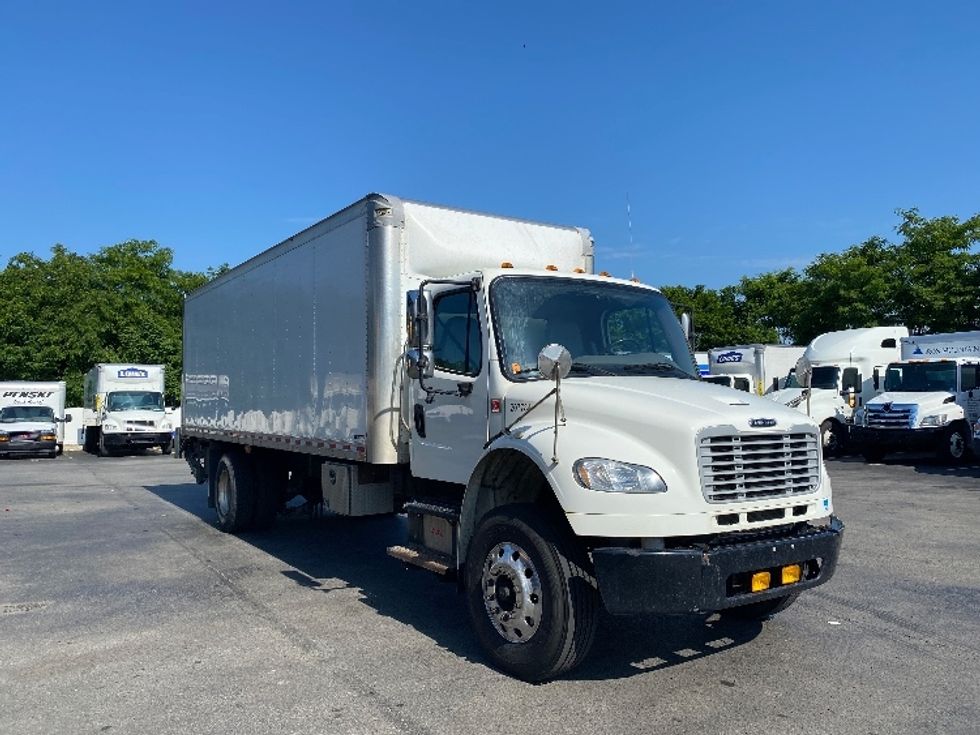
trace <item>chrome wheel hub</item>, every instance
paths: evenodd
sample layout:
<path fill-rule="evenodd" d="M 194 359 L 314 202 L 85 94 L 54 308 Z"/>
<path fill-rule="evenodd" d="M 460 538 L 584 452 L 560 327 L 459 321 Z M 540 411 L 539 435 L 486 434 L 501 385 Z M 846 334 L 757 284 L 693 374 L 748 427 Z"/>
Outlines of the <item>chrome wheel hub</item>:
<path fill-rule="evenodd" d="M 503 542 L 493 547 L 484 561 L 482 577 L 482 592 L 486 611 L 494 627 L 505 640 L 512 643 L 525 643 L 535 635 L 540 624 L 542 609 L 541 583 L 538 573 L 526 552 L 519 546 L 511 542 Z"/>

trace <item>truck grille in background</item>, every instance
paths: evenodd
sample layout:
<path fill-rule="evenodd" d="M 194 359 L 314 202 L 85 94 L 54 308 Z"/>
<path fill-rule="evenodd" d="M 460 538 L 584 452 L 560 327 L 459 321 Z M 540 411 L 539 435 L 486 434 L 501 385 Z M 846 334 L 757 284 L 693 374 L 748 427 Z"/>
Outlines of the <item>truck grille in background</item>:
<path fill-rule="evenodd" d="M 715 503 L 784 497 L 812 493 L 820 483 L 819 441 L 816 434 L 801 432 L 782 434 L 766 434 L 704 435 L 699 439 L 698 461 L 703 493 L 706 500 Z"/>
<path fill-rule="evenodd" d="M 867 426 L 873 428 L 910 428 L 912 424 L 912 408 L 908 406 L 896 406 L 892 405 L 888 411 L 884 410 L 883 405 L 872 405 L 866 407 L 867 417 Z"/>

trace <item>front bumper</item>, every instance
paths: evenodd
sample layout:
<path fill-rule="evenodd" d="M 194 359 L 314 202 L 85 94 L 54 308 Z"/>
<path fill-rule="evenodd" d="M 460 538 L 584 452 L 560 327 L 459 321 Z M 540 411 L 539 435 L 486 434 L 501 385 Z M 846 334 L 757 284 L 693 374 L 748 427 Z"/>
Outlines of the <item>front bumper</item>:
<path fill-rule="evenodd" d="M 829 580 L 835 571 L 844 527 L 838 518 L 832 516 L 829 525 L 822 527 L 809 526 L 783 535 L 756 537 L 746 541 L 727 539 L 715 545 L 708 544 L 660 550 L 647 550 L 631 548 L 598 548 L 593 551 L 593 560 L 601 596 L 606 609 L 613 614 L 710 612 L 777 597 L 815 587 Z M 776 569 L 791 564 L 802 564 L 806 572 L 801 581 L 760 592 L 745 592 L 741 585 L 744 576 L 753 572 Z"/>
<path fill-rule="evenodd" d="M 57 451 L 57 441 L 25 440 L 12 440 L 5 442 L 0 442 L 0 456 L 31 456 L 36 455 L 45 456 Z"/>
<path fill-rule="evenodd" d="M 938 427 L 927 427 L 914 429 L 908 428 L 900 428 L 882 429 L 856 426 L 851 429 L 851 437 L 860 448 L 871 447 L 902 449 L 931 448 L 942 440 L 948 430 L 948 426 Z"/>
<path fill-rule="evenodd" d="M 151 447 L 169 443 L 172 437 L 171 432 L 115 432 L 102 434 L 105 446 L 110 448 L 127 447 Z"/>

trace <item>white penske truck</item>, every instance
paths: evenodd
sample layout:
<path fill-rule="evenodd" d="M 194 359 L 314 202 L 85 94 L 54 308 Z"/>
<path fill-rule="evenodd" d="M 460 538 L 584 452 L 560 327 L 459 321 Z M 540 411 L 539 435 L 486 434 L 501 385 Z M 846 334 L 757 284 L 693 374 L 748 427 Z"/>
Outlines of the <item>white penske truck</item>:
<path fill-rule="evenodd" d="M 657 289 L 593 272 L 593 243 L 588 231 L 464 211 L 372 194 L 230 270 L 185 298 L 181 451 L 214 507 L 219 528 L 232 533 L 269 526 L 284 503 L 300 496 L 341 516 L 405 513 L 406 537 L 386 551 L 396 559 L 456 580 L 477 640 L 494 666 L 525 680 L 544 681 L 572 668 L 589 652 L 602 606 L 612 614 L 711 612 L 760 620 L 792 604 L 801 592 L 826 582 L 834 572 L 844 527 L 835 516 L 816 423 L 791 408 L 700 381 L 686 336 L 691 330 Z"/>
<path fill-rule="evenodd" d="M 137 452 L 158 446 L 164 454 L 170 453 L 173 431 L 170 420 L 166 415 L 164 402 L 165 376 L 163 365 L 112 364 L 101 363 L 96 365 L 86 374 L 84 384 L 84 449 L 102 456 Z"/>
<path fill-rule="evenodd" d="M 71 416 L 65 414 L 66 387 L 65 381 L 0 381 L 0 456 L 37 456 L 54 458 L 63 450 L 65 421 L 71 421 Z"/>
<path fill-rule="evenodd" d="M 865 404 L 859 426 L 855 426 L 855 436 L 867 461 L 880 461 L 889 451 L 933 451 L 940 459 L 955 463 L 963 460 L 972 448 L 980 447 L 980 331 L 909 336 L 901 339 L 901 360 L 890 363 L 884 374 L 883 391 Z"/>
<path fill-rule="evenodd" d="M 828 457 L 848 449 L 857 410 L 865 403 L 883 390 L 884 367 L 900 357 L 900 340 L 909 335 L 905 326 L 878 326 L 835 331 L 819 335 L 807 346 L 787 387 L 768 395 L 771 399 L 793 407 L 814 419 L 821 428 L 822 443 Z"/>

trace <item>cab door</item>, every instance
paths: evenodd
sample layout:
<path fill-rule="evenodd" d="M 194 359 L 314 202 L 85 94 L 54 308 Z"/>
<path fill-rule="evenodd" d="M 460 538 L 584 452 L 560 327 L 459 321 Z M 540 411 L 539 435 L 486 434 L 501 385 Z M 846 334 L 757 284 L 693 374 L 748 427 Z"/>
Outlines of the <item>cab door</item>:
<path fill-rule="evenodd" d="M 965 416 L 972 429 L 980 419 L 980 364 L 962 364 L 960 369 L 959 389 L 956 402 L 964 408 Z"/>
<path fill-rule="evenodd" d="M 424 368 L 420 376 L 412 380 L 410 393 L 411 469 L 414 476 L 456 483 L 467 483 L 488 438 L 488 393 L 485 307 L 479 291 L 469 285 L 453 284 L 432 287 L 426 290 L 431 314 L 427 322 L 431 331 L 426 340 L 432 349 L 426 357 L 432 363 L 431 376 L 426 377 Z"/>

